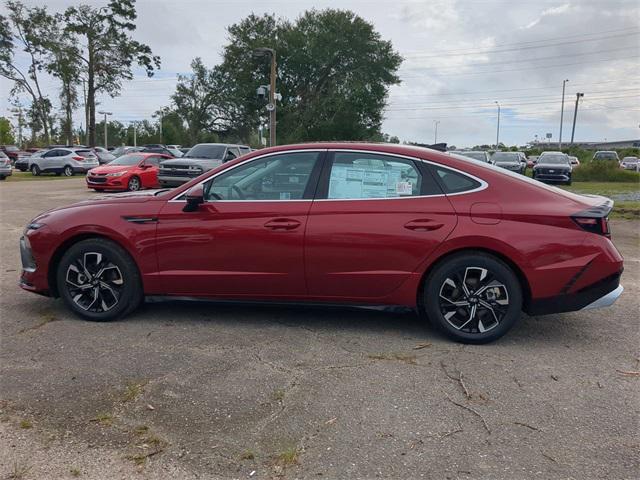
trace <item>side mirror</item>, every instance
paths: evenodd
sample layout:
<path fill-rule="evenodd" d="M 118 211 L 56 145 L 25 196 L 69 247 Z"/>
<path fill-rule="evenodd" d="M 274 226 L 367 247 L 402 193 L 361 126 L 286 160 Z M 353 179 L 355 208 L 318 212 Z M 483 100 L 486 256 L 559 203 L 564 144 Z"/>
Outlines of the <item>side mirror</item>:
<path fill-rule="evenodd" d="M 186 196 L 186 204 L 183 209 L 183 212 L 194 212 L 198 210 L 199 206 L 204 203 L 204 195 L 202 183 L 193 187 L 187 191 Z"/>

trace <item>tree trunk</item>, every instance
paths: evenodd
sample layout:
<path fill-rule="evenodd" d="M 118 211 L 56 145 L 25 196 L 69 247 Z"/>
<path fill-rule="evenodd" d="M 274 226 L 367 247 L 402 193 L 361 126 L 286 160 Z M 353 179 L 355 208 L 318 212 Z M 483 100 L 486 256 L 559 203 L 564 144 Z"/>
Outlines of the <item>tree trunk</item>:
<path fill-rule="evenodd" d="M 89 147 L 96 147 L 96 122 L 95 99 L 95 77 L 94 73 L 95 65 L 92 39 L 88 39 L 88 83 L 87 96 L 88 118 L 88 125 L 87 127 L 88 131 Z"/>

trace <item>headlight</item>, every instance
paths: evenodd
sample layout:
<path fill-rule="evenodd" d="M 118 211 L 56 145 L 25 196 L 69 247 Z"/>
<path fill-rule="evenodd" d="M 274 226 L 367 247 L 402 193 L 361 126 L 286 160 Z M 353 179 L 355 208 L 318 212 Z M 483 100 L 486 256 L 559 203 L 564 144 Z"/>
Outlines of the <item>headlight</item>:
<path fill-rule="evenodd" d="M 121 171 L 123 172 L 109 173 L 105 175 L 108 177 L 118 177 L 122 176 L 126 173 L 128 172 L 124 171 Z"/>

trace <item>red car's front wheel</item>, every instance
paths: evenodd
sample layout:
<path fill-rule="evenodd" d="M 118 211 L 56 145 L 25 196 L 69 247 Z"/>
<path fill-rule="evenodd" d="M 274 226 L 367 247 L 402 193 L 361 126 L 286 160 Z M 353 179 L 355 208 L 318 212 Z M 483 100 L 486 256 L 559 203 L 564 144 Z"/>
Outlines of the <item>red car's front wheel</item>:
<path fill-rule="evenodd" d="M 75 313 L 85 319 L 96 321 L 109 321 L 130 313 L 141 303 L 143 296 L 140 276 L 134 261 L 125 250 L 115 243 L 104 239 L 94 238 L 81 241 L 71 246 L 63 256 L 57 268 L 56 277 L 58 290 L 66 305 Z"/>
<path fill-rule="evenodd" d="M 483 253 L 465 253 L 450 257 L 435 267 L 426 280 L 423 292 L 423 306 L 428 319 L 442 331 L 455 340 L 465 343 L 487 343 L 501 337 L 514 325 L 521 315 L 522 303 L 522 289 L 518 279 L 510 267 L 497 258 Z"/>

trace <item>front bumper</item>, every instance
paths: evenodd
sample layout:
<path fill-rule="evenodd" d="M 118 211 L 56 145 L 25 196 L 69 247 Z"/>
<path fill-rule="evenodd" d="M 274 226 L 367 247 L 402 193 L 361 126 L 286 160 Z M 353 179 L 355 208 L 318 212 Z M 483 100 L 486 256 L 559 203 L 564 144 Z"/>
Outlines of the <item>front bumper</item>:
<path fill-rule="evenodd" d="M 127 182 L 128 177 L 120 176 L 122 177 L 111 177 L 99 176 L 95 177 L 87 176 L 86 179 L 87 187 L 92 189 L 107 190 L 120 190 L 127 189 Z"/>
<path fill-rule="evenodd" d="M 161 188 L 171 187 L 175 187 L 180 186 L 188 182 L 197 177 L 197 175 L 192 177 L 186 176 L 158 176 L 158 182 Z"/>
<path fill-rule="evenodd" d="M 535 173 L 533 178 L 537 180 L 543 181 L 562 182 L 566 182 L 571 180 L 571 175 L 568 173 L 557 173 L 552 174 L 548 173 Z"/>

